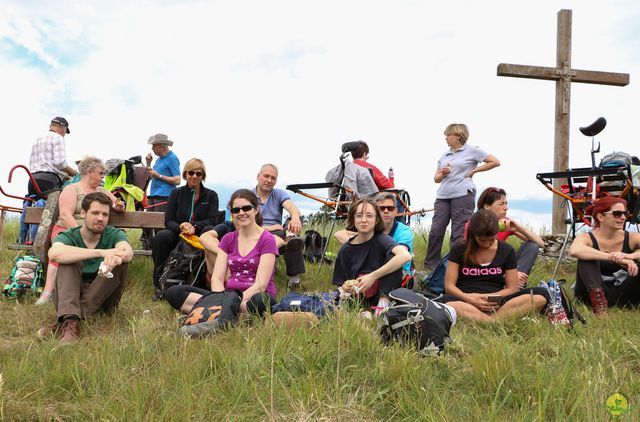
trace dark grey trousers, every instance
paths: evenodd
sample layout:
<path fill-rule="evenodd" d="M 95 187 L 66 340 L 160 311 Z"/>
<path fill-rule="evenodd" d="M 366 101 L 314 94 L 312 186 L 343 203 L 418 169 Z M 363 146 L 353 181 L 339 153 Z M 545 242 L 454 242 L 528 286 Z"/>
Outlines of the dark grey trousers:
<path fill-rule="evenodd" d="M 473 213 L 475 205 L 475 190 L 464 196 L 450 199 L 436 199 L 434 206 L 434 214 L 428 240 L 428 246 L 424 265 L 426 269 L 433 269 L 441 259 L 441 253 L 443 241 L 447 226 L 451 223 L 451 231 L 450 244 L 453 245 L 458 241 L 463 239 L 464 233 L 464 226 Z"/>

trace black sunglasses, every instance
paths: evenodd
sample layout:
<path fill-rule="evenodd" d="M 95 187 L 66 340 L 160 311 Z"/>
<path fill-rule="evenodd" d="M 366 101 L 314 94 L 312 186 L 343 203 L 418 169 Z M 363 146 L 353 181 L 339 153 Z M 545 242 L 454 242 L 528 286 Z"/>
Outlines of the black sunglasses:
<path fill-rule="evenodd" d="M 379 208 L 382 212 L 386 211 L 391 212 L 395 210 L 396 208 L 396 206 L 379 206 Z"/>
<path fill-rule="evenodd" d="M 238 207 L 234 207 L 230 208 L 230 212 L 233 214 L 237 214 L 241 211 L 248 212 L 253 209 L 254 209 L 254 206 L 252 205 L 244 205 L 246 206 Z"/>
<path fill-rule="evenodd" d="M 625 217 L 626 219 L 626 211 L 615 210 L 613 211 L 604 212 L 601 214 L 611 214 L 614 218 L 618 218 Z"/>
<path fill-rule="evenodd" d="M 199 171 L 187 171 L 187 174 L 190 176 L 194 176 L 201 177 L 203 174 L 203 172 Z"/>

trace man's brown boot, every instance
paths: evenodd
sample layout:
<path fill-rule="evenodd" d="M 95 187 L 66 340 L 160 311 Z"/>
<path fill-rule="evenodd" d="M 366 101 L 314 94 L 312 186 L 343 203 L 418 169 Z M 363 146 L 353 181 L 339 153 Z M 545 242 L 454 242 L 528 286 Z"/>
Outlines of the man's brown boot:
<path fill-rule="evenodd" d="M 80 334 L 80 321 L 75 319 L 67 319 L 62 322 L 60 329 L 60 344 L 62 345 L 69 344 L 75 341 L 79 338 Z"/>
<path fill-rule="evenodd" d="M 52 336 L 58 335 L 61 323 L 59 322 L 55 322 L 55 323 L 41 327 L 37 332 L 37 337 L 43 339 Z"/>

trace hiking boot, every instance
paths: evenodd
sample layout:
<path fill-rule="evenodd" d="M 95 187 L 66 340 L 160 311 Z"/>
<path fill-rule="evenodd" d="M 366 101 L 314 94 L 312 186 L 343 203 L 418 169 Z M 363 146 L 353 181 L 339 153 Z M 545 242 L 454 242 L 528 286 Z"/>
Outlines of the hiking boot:
<path fill-rule="evenodd" d="M 597 316 L 607 313 L 608 303 L 606 297 L 602 288 L 597 288 L 589 292 L 589 296 L 593 309 L 594 314 Z"/>
<path fill-rule="evenodd" d="M 37 337 L 41 339 L 44 339 L 50 336 L 54 336 L 58 334 L 59 334 L 60 325 L 59 321 L 54 323 L 46 326 L 41 327 L 37 332 Z"/>
<path fill-rule="evenodd" d="M 64 345 L 69 344 L 75 342 L 79 338 L 80 334 L 80 321 L 75 319 L 66 319 L 61 323 L 59 331 L 60 331 L 60 345 Z"/>

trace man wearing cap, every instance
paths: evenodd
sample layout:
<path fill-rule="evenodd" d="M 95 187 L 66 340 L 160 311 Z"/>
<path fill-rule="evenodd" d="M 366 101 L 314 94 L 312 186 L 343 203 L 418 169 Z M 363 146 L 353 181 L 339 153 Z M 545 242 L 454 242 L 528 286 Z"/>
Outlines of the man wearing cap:
<path fill-rule="evenodd" d="M 49 132 L 39 137 L 34 143 L 31 151 L 29 168 L 41 191 L 45 192 L 61 187 L 64 180 L 75 175 L 78 171 L 68 166 L 66 159 L 66 154 L 64 136 L 70 133 L 68 121 L 62 117 L 56 117 L 51 120 Z M 34 195 L 38 193 L 30 180 L 28 184 L 28 190 L 29 194 Z"/>
<path fill-rule="evenodd" d="M 152 169 L 151 164 L 153 157 L 150 152 L 146 157 L 146 162 L 152 180 L 148 200 L 148 205 L 164 204 L 152 207 L 150 210 L 156 212 L 164 212 L 166 208 L 166 203 L 170 194 L 181 181 L 180 163 L 178 157 L 168 148 L 174 144 L 166 134 L 155 134 L 148 139 L 148 144 L 152 145 L 152 152 L 158 157 Z M 154 232 L 151 228 L 144 231 L 142 243 L 148 245 L 147 240 L 154 236 Z"/>

